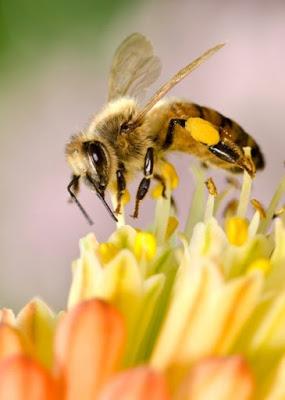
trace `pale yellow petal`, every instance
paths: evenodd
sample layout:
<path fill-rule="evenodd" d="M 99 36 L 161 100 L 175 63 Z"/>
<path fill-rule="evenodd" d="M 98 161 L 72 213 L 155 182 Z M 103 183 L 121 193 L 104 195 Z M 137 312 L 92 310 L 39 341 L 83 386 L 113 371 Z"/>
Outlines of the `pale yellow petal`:
<path fill-rule="evenodd" d="M 230 348 L 240 333 L 244 325 L 256 306 L 262 287 L 262 275 L 257 273 L 229 282 L 225 282 L 217 266 L 210 261 L 202 258 L 192 259 L 184 257 L 184 264 L 180 268 L 167 315 L 158 339 L 152 358 L 153 365 L 159 368 L 165 368 L 172 364 L 186 365 L 204 356 L 212 354 L 225 354 Z"/>
<path fill-rule="evenodd" d="M 275 372 L 271 383 L 266 395 L 262 398 L 265 400 L 284 400 L 285 398 L 285 357 L 284 355 L 277 367 Z"/>
<path fill-rule="evenodd" d="M 73 277 L 68 299 L 68 308 L 70 308 L 81 301 L 100 295 L 102 286 L 102 266 L 96 253 L 99 245 L 93 234 L 90 234 L 80 240 L 80 250 L 81 254 L 80 258 L 73 263 Z"/>
<path fill-rule="evenodd" d="M 52 354 L 53 356 L 52 347 L 56 321 L 55 316 L 49 307 L 40 299 L 34 299 L 25 306 L 20 312 L 17 317 L 17 322 L 16 324 L 19 329 L 25 336 L 28 341 L 32 346 L 34 354 L 45 366 L 50 367 L 52 362 Z"/>

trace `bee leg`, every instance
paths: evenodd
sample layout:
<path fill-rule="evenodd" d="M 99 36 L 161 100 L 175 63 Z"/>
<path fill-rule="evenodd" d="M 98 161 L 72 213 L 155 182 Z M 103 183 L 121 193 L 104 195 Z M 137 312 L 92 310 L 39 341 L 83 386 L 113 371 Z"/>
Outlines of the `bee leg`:
<path fill-rule="evenodd" d="M 79 180 L 79 176 L 73 175 L 72 174 L 71 181 L 69 184 L 67 189 L 70 196 L 68 200 L 69 203 L 72 203 L 74 200 L 74 196 L 77 196 L 79 192 L 80 186 Z"/>
<path fill-rule="evenodd" d="M 117 206 L 115 212 L 116 214 L 120 214 L 121 210 L 121 201 L 126 189 L 126 179 L 125 181 L 124 173 L 125 169 L 123 164 L 122 164 L 116 172 L 117 184 Z"/>
<path fill-rule="evenodd" d="M 71 182 L 68 184 L 67 188 L 69 195 L 70 193 L 71 201 L 74 201 L 90 225 L 94 224 L 93 223 L 93 222 L 81 204 L 78 200 L 76 196 L 79 190 L 79 182 L 80 176 L 73 175 L 72 178 Z"/>
<path fill-rule="evenodd" d="M 144 161 L 144 178 L 142 179 L 140 183 L 137 191 L 135 204 L 135 208 L 134 212 L 132 216 L 134 218 L 138 218 L 139 206 L 140 201 L 144 198 L 148 191 L 150 186 L 150 182 L 153 175 L 154 159 L 154 151 L 152 147 L 151 147 L 147 149 L 147 150 Z"/>
<path fill-rule="evenodd" d="M 178 125 L 182 127 L 185 127 L 186 121 L 185 119 L 180 119 L 176 118 L 170 120 L 169 123 L 166 136 L 165 141 L 163 145 L 163 149 L 166 149 L 170 147 L 173 142 L 174 131 L 177 124 Z"/>
<path fill-rule="evenodd" d="M 162 186 L 162 197 L 166 199 L 167 198 L 166 193 L 166 184 L 165 180 L 162 175 L 156 174 L 154 174 L 154 179 L 158 181 Z"/>
<path fill-rule="evenodd" d="M 215 145 L 208 147 L 209 151 L 222 160 L 233 164 L 247 171 L 252 178 L 255 174 L 255 167 L 251 159 L 245 156 L 243 151 L 233 142 L 228 139 L 224 139 Z"/>

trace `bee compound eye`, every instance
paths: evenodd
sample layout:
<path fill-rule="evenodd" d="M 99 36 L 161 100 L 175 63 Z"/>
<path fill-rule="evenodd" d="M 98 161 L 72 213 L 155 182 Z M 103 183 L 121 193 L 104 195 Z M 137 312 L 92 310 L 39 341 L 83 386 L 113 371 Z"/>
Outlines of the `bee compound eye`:
<path fill-rule="evenodd" d="M 90 142 L 88 148 L 88 155 L 91 162 L 95 170 L 96 174 L 98 178 L 96 183 L 100 186 L 100 190 L 103 190 L 106 186 L 108 182 L 109 170 L 108 156 L 103 144 L 99 142 Z"/>
<path fill-rule="evenodd" d="M 89 144 L 89 148 L 88 151 L 93 163 L 95 167 L 97 167 L 104 164 L 106 165 L 107 163 L 107 158 L 104 150 L 102 145 L 100 143 L 96 142 L 93 142 Z"/>

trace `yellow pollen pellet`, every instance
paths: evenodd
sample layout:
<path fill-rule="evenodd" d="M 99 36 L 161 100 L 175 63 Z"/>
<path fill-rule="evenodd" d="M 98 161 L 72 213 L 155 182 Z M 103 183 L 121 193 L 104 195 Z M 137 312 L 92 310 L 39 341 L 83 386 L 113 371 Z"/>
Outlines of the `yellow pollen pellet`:
<path fill-rule="evenodd" d="M 212 124 L 210 122 L 198 117 L 192 117 L 187 120 L 185 126 L 186 130 L 188 130 L 193 138 L 197 141 L 201 142 L 208 145 L 213 145 L 217 144 L 220 140 L 220 137 L 218 129 Z"/>
<path fill-rule="evenodd" d="M 100 261 L 102 264 L 106 264 L 114 258 L 117 254 L 119 250 L 117 246 L 116 245 L 112 243 L 106 242 L 107 243 L 103 243 L 99 244 L 98 249 L 98 254 Z"/>
<path fill-rule="evenodd" d="M 126 189 L 123 195 L 121 201 L 123 206 L 124 205 L 125 205 L 129 203 L 130 201 L 130 192 Z"/>
<path fill-rule="evenodd" d="M 159 184 L 155 185 L 151 192 L 151 195 L 153 199 L 158 199 L 162 197 L 163 189 L 163 185 L 161 183 L 157 183 Z"/>
<path fill-rule="evenodd" d="M 173 190 L 178 186 L 179 182 L 179 178 L 175 169 L 173 165 L 167 162 L 164 162 L 162 168 L 161 167 L 161 172 L 163 176 L 169 185 L 170 189 Z"/>
<path fill-rule="evenodd" d="M 247 270 L 248 272 L 255 271 L 260 271 L 265 275 L 269 272 L 270 266 L 270 260 L 266 258 L 259 258 L 255 260 L 248 266 Z"/>
<path fill-rule="evenodd" d="M 236 216 L 230 218 L 226 220 L 225 227 L 225 231 L 228 239 L 230 243 L 236 246 L 240 246 L 244 244 L 246 241 L 248 237 L 248 221 L 244 218 L 236 217 Z"/>
<path fill-rule="evenodd" d="M 135 256 L 136 256 L 138 260 L 144 258 L 148 261 L 149 261 L 155 256 L 157 247 L 155 236 L 150 233 L 146 232 L 138 232 L 135 238 L 134 249 Z"/>

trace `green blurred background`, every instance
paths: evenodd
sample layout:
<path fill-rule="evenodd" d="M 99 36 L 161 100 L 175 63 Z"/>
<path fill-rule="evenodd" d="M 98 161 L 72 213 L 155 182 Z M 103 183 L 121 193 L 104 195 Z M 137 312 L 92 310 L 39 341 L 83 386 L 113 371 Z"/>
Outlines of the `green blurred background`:
<path fill-rule="evenodd" d="M 71 173 L 65 161 L 64 148 L 70 135 L 84 129 L 93 114 L 103 106 L 107 96 L 107 79 L 112 56 L 116 48 L 125 37 L 135 31 L 142 32 L 152 40 L 157 54 L 161 56 L 163 67 L 162 76 L 152 87 L 150 94 L 174 73 L 203 51 L 216 43 L 227 41 L 227 46 L 174 89 L 171 94 L 214 108 L 239 122 L 260 144 L 266 156 L 267 168 L 255 178 L 253 196 L 267 204 L 273 191 L 284 172 L 283 162 L 284 158 L 285 52 L 285 4 L 283 0 L 253 0 L 249 1 L 215 0 L 192 1 L 182 0 L 122 0 L 118 1 L 104 0 L 61 1 L 49 0 L 0 0 L 0 180 L 1 184 L 0 231 L 0 305 L 18 309 L 33 296 L 39 295 L 57 309 L 64 307 L 71 278 L 70 265 L 79 254 L 78 239 L 91 230 L 76 207 L 67 203 L 66 187 Z M 180 212 L 181 230 L 188 209 L 194 183 L 189 169 L 190 157 L 180 155 L 171 157 L 178 169 L 181 183 L 175 194 Z M 94 194 L 83 188 L 80 199 L 94 220 L 93 230 L 99 240 L 106 240 L 115 226 Z M 155 204 L 147 199 L 141 207 L 141 218 L 136 222 L 136 226 L 145 226 L 152 220 Z M 224 183 L 224 172 L 208 172 L 215 177 L 220 189 Z M 126 213 L 132 213 L 133 200 Z"/>
<path fill-rule="evenodd" d="M 131 13 L 135 8 L 139 0 L 85 0 L 81 1 L 69 0 L 50 1 L 46 0 L 0 0 L 0 52 L 1 80 L 8 73 L 14 73 L 16 68 L 29 68 L 43 61 L 61 44 L 75 48 L 90 51 L 90 45 L 94 47 L 104 40 L 104 35 L 111 30 L 113 20 L 126 12 Z"/>

